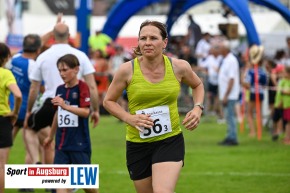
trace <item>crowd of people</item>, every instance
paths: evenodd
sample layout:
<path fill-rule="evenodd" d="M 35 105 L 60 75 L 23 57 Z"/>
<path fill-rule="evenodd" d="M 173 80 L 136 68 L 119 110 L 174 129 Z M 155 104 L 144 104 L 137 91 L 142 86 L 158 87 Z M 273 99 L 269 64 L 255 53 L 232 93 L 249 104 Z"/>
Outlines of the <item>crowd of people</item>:
<path fill-rule="evenodd" d="M 273 142 L 283 135 L 283 143 L 290 146 L 290 36 L 287 40 L 288 50 L 278 50 L 274 57 L 264 57 L 262 46 L 253 45 L 243 53 L 234 53 L 229 39 L 224 36 L 213 36 L 207 32 L 201 33 L 200 29 L 191 16 L 187 35 L 174 42 L 168 38 L 166 24 L 156 21 L 146 21 L 141 24 L 138 34 L 138 42 L 132 52 L 117 44 L 107 36 L 98 31 L 89 38 L 90 51 L 88 55 L 74 47 L 69 35 L 69 26 L 61 21 L 61 16 L 58 16 L 57 23 L 51 31 L 41 37 L 35 34 L 29 34 L 24 37 L 22 50 L 12 56 L 6 44 L 0 42 L 0 91 L 1 95 L 0 102 L 0 170 L 0 193 L 4 192 L 4 166 L 8 159 L 10 149 L 19 130 L 23 127 L 23 139 L 26 149 L 25 164 L 91 164 L 91 146 L 89 128 L 89 116 L 95 128 L 99 122 L 100 112 L 105 111 L 126 123 L 126 155 L 128 171 L 138 193 L 159 192 L 174 192 L 179 174 L 184 164 L 185 147 L 180 123 L 181 103 L 186 104 L 185 116 L 181 123 L 188 131 L 196 130 L 202 116 L 215 115 L 218 123 L 226 123 L 227 129 L 225 138 L 217 144 L 225 146 L 238 146 L 238 123 L 245 119 L 248 124 L 250 137 L 257 136 L 256 119 L 263 125 L 260 115 L 263 100 L 267 99 L 270 111 L 270 119 L 273 124 L 271 131 Z M 98 189 L 85 189 L 85 192 L 98 192 Z M 71 192 L 71 190 L 60 189 L 56 192 Z M 28 192 L 32 189 L 19 190 Z M 11 57 L 11 63 L 7 64 Z"/>
<path fill-rule="evenodd" d="M 284 144 L 289 144 L 290 135 L 287 129 L 287 111 L 285 111 L 288 107 L 286 100 L 289 96 L 282 91 L 285 87 L 282 90 L 280 83 L 281 78 L 285 78 L 287 71 L 287 66 L 290 66 L 290 37 L 286 37 L 286 47 L 276 50 L 274 55 L 265 55 L 264 46 L 250 45 L 248 49 L 242 51 L 238 51 L 231 45 L 231 41 L 222 35 L 212 35 L 206 32 L 199 38 L 192 38 L 197 42 L 193 43 L 188 41 L 192 36 L 199 37 L 195 34 L 200 31 L 192 17 L 189 17 L 190 23 L 188 30 L 188 34 L 184 37 L 180 37 L 176 40 L 171 40 L 172 44 L 168 47 L 167 54 L 172 56 L 181 58 L 189 62 L 193 69 L 203 81 L 205 89 L 205 109 L 202 115 L 214 115 L 217 119 L 217 123 L 226 123 L 228 128 L 228 133 L 224 141 L 220 142 L 221 145 L 238 145 L 237 136 L 237 124 L 248 129 L 249 137 L 259 137 L 259 130 L 267 126 L 274 142 L 284 134 Z M 193 105 L 190 95 L 191 91 L 186 85 L 182 85 L 181 89 L 179 106 L 183 107 L 181 103 L 186 102 L 186 106 L 190 109 Z M 233 108 L 228 107 L 233 99 Z M 236 138 L 230 141 L 229 138 Z M 198 30 L 194 34 L 193 30 Z"/>

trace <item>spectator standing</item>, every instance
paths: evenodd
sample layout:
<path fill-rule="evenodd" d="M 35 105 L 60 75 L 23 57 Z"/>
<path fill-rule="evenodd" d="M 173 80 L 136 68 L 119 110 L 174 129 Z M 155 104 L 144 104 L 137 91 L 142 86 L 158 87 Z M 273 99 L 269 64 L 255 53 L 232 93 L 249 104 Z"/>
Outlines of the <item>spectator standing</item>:
<path fill-rule="evenodd" d="M 107 52 L 106 51 L 107 45 L 109 45 L 112 41 L 112 39 L 107 35 L 98 30 L 94 34 L 90 36 L 88 42 L 90 50 L 90 54 L 91 53 L 99 49 L 102 51 L 105 56 L 107 56 Z"/>
<path fill-rule="evenodd" d="M 197 59 L 197 67 L 195 67 L 195 71 L 197 74 L 202 80 L 204 84 L 206 94 L 207 96 L 208 86 L 208 78 L 206 73 L 205 62 L 209 54 L 209 51 L 211 47 L 210 41 L 211 39 L 211 35 L 207 32 L 203 34 L 202 39 L 199 40 L 196 46 L 195 52 L 195 56 Z M 207 98 L 205 98 L 205 103 L 207 103 Z M 206 114 L 207 112 L 206 110 L 202 113 Z"/>
<path fill-rule="evenodd" d="M 256 135 L 255 118 L 254 116 L 256 110 L 257 111 L 256 107 L 257 101 L 256 96 L 256 92 L 258 92 L 259 96 L 260 104 L 263 102 L 264 98 L 264 94 L 265 88 L 267 85 L 267 74 L 262 65 L 263 65 L 263 60 L 262 60 L 264 48 L 261 46 L 252 45 L 249 51 L 250 59 L 250 69 L 247 70 L 244 81 L 242 79 L 242 84 L 245 88 L 249 90 L 249 95 L 250 95 L 249 99 L 249 103 L 247 111 L 247 115 L 249 127 L 250 131 L 249 132 L 249 136 L 251 137 L 255 137 Z M 255 76 L 256 71 L 255 73 L 254 65 L 258 65 L 258 75 L 257 73 L 258 79 L 258 90 L 256 89 Z M 256 118 L 256 121 L 259 121 L 259 123 L 262 127 L 262 118 Z M 260 106 L 260 112 L 262 112 L 262 106 Z"/>
<path fill-rule="evenodd" d="M 99 97 L 99 105 L 101 108 L 103 100 L 109 85 L 109 64 L 108 59 L 104 56 L 103 52 L 99 49 L 93 52 L 94 63 L 93 65 L 95 69 L 95 80 L 97 84 L 97 86 Z M 102 108 L 99 109 L 102 110 Z"/>
<path fill-rule="evenodd" d="M 0 42 L 0 96 L 1 94 L 0 101 L 0 128 L 1 126 L 0 133 L 0 193 L 4 193 L 4 187 L 5 165 L 8 160 L 10 149 L 13 145 L 13 141 L 12 132 L 13 126 L 17 120 L 22 100 L 22 95 L 20 90 L 16 82 L 15 78 L 10 70 L 4 68 L 4 66 L 10 58 L 11 54 L 10 50 L 6 44 Z M 8 100 L 10 92 L 13 94 L 15 103 L 14 107 L 12 112 L 9 106 Z"/>
<path fill-rule="evenodd" d="M 285 74 L 283 78 L 279 81 L 277 93 L 277 101 L 274 101 L 280 104 L 281 107 L 282 105 L 283 111 L 283 118 L 286 122 L 285 131 L 285 135 L 283 143 L 286 145 L 290 145 L 290 66 L 286 66 L 285 69 Z"/>
<path fill-rule="evenodd" d="M 277 50 L 276 50 L 275 54 L 274 59 L 277 64 L 280 64 L 285 66 L 287 62 L 287 58 L 286 51 L 283 49 L 279 49 Z"/>
<path fill-rule="evenodd" d="M 197 44 L 200 40 L 202 37 L 202 32 L 200 27 L 194 20 L 192 15 L 188 15 L 189 26 L 188 27 L 187 39 L 188 45 L 193 49 L 191 50 L 195 50 Z"/>
<path fill-rule="evenodd" d="M 286 50 L 285 48 L 286 56 L 286 65 L 289 66 L 290 66 L 290 37 L 289 35 L 286 39 Z"/>
<path fill-rule="evenodd" d="M 273 141 L 277 141 L 279 137 L 280 133 L 282 133 L 283 129 L 283 110 L 280 104 L 279 103 L 279 99 L 275 100 L 276 97 L 279 80 L 282 76 L 282 74 L 284 71 L 284 65 L 278 65 L 271 59 L 267 58 L 264 60 L 266 71 L 267 69 L 268 75 L 268 104 L 270 108 L 270 119 L 273 123 L 273 127 L 271 131 Z"/>
<path fill-rule="evenodd" d="M 195 57 L 197 58 L 198 62 L 198 67 L 202 67 L 204 66 L 203 63 L 206 59 L 209 53 L 210 47 L 211 49 L 211 45 L 210 43 L 211 37 L 210 33 L 207 32 L 203 34 L 202 39 L 199 40 L 196 47 L 195 52 Z"/>
<path fill-rule="evenodd" d="M 220 64 L 222 60 L 222 56 L 219 53 L 219 47 L 217 43 L 212 45 L 209 51 L 209 55 L 205 61 L 204 66 L 206 69 L 208 79 L 207 94 L 207 99 L 206 108 L 207 112 L 214 112 L 218 117 L 218 121 L 222 122 L 223 118 L 222 109 L 220 108 L 218 96 L 218 73 Z"/>
<path fill-rule="evenodd" d="M 163 52 L 167 45 L 168 39 L 168 35 L 166 29 L 166 25 L 157 21 L 146 21 L 141 24 L 138 37 L 138 46 L 134 51 L 137 56 L 134 60 L 122 64 L 115 75 L 106 95 L 104 101 L 104 107 L 113 115 L 127 124 L 126 145 L 127 143 L 127 166 L 130 177 L 133 181 L 137 193 L 145 193 L 162 192 L 173 193 L 182 167 L 184 163 L 184 155 L 185 151 L 183 135 L 181 130 L 177 105 L 177 99 L 180 92 L 180 82 L 188 83 L 193 90 L 193 98 L 196 105 L 186 115 L 182 123 L 186 129 L 191 131 L 197 128 L 200 121 L 203 108 L 204 92 L 203 84 L 199 77 L 193 72 L 190 65 L 187 61 L 165 56 Z M 124 89 L 127 89 L 129 112 L 126 112 L 117 102 Z"/>
<path fill-rule="evenodd" d="M 223 58 L 219 71 L 218 77 L 219 99 L 223 107 L 224 117 L 225 115 L 227 126 L 227 134 L 224 140 L 218 144 L 228 146 L 233 146 L 238 145 L 237 129 L 236 116 L 235 107 L 237 102 L 238 102 L 240 91 L 239 65 L 239 63 L 237 59 L 234 55 L 230 50 L 230 44 L 228 40 L 223 40 L 220 45 L 220 51 Z"/>
<path fill-rule="evenodd" d="M 131 59 L 131 56 L 124 51 L 124 48 L 120 45 L 116 45 L 115 47 L 115 51 L 116 51 L 115 55 L 111 56 L 109 60 L 109 71 L 112 77 L 116 73 L 119 68 L 121 64 Z"/>

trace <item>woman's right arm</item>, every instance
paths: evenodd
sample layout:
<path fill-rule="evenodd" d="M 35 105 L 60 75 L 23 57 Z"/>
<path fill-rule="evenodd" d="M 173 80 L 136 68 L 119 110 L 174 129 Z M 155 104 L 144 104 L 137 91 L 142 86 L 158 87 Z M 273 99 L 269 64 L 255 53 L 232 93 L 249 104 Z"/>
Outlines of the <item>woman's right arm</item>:
<path fill-rule="evenodd" d="M 117 101 L 122 94 L 124 89 L 126 89 L 127 85 L 128 85 L 128 81 L 132 75 L 131 76 L 132 71 L 131 62 L 127 62 L 122 64 L 114 76 L 112 81 L 108 89 L 105 97 L 103 103 L 104 108 L 111 114 L 117 118 L 125 122 L 127 118 L 130 114 L 123 109 L 117 102 Z"/>
<path fill-rule="evenodd" d="M 130 61 L 129 62 L 123 63 L 115 74 L 113 78 L 112 82 L 109 87 L 105 97 L 103 103 L 104 108 L 112 115 L 124 122 L 134 127 L 138 130 L 142 132 L 144 130 L 139 127 L 149 127 L 149 128 L 153 126 L 153 121 L 150 117 L 149 115 L 132 115 L 120 106 L 117 102 L 118 98 L 122 95 L 123 91 L 128 85 L 131 80 L 132 76 L 132 65 Z"/>

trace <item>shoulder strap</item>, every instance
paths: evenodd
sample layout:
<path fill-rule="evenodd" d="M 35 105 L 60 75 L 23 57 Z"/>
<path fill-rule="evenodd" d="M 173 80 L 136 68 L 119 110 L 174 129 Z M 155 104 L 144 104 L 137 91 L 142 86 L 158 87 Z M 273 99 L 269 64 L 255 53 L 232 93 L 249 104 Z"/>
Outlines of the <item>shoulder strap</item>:
<path fill-rule="evenodd" d="M 167 56 L 170 62 L 170 63 L 172 67 L 172 58 Z"/>
<path fill-rule="evenodd" d="M 172 61 L 172 58 L 167 56 L 166 56 L 170 62 L 171 67 L 174 72 Z"/>
<path fill-rule="evenodd" d="M 132 71 L 134 74 L 134 59 L 131 60 L 132 66 Z"/>

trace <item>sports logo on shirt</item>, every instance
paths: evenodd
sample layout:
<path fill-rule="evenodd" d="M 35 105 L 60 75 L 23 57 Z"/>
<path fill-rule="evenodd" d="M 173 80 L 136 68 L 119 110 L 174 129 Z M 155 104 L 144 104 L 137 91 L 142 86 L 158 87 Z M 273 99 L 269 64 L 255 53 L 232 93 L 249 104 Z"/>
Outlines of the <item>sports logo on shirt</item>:
<path fill-rule="evenodd" d="M 77 92 L 73 92 L 72 94 L 72 98 L 75 99 L 79 98 L 78 97 L 78 93 Z"/>

